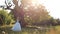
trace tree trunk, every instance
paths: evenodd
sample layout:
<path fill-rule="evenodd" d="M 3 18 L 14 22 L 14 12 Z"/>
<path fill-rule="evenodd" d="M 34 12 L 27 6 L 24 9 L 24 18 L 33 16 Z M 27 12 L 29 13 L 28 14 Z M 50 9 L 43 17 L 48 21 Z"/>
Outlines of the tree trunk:
<path fill-rule="evenodd" d="M 15 0 L 13 0 L 13 1 L 15 5 L 15 7 L 12 11 L 16 19 L 18 18 L 16 17 L 19 17 L 19 21 L 20 21 L 22 27 L 25 27 L 26 25 L 24 18 L 24 12 L 22 7 L 21 9 L 22 5 L 19 7 L 17 4 L 19 3 Z"/>

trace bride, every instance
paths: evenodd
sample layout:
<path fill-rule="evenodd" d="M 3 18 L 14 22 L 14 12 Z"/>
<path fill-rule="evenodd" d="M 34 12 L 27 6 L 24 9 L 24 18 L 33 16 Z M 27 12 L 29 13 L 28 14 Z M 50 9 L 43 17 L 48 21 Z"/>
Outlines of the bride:
<path fill-rule="evenodd" d="M 19 22 L 19 17 L 18 17 L 16 22 L 14 26 L 12 28 L 13 31 L 21 31 L 21 24 Z"/>

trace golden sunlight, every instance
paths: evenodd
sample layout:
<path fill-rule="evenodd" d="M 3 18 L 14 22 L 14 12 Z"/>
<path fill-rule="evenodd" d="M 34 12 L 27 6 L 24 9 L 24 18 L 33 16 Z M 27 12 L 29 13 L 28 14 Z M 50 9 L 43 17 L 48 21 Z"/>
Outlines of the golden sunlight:
<path fill-rule="evenodd" d="M 38 5 L 41 4 L 45 6 L 48 11 L 50 11 L 50 15 L 55 18 L 60 18 L 59 13 L 60 15 L 60 3 L 59 5 L 60 1 L 58 0 L 31 0 L 32 4 L 33 7 L 34 5 L 36 9 Z"/>
<path fill-rule="evenodd" d="M 32 6 L 39 6 L 37 5 L 41 4 L 41 0 L 31 0 Z"/>
<path fill-rule="evenodd" d="M 59 13 L 60 15 L 60 3 L 59 5 L 60 1 L 60 0 L 23 0 L 24 2 L 22 3 L 25 3 L 30 4 L 28 6 L 23 9 L 27 9 L 31 6 L 35 7 L 35 10 L 39 4 L 41 4 L 45 6 L 48 11 L 50 11 L 50 15 L 54 17 L 55 18 L 60 18 Z M 4 0 L 1 0 L 0 3 L 0 5 L 5 5 Z"/>

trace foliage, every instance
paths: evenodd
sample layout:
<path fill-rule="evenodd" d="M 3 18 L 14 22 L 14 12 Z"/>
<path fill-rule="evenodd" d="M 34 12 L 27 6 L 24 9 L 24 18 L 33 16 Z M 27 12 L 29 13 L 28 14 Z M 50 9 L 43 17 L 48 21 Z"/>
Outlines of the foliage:
<path fill-rule="evenodd" d="M 11 17 L 12 15 L 6 12 L 8 11 L 5 10 L 0 10 L 0 16 L 2 20 L 2 22 L 0 22 L 1 23 L 3 23 L 3 25 L 12 23 L 13 22 L 14 22 L 13 18 Z M 2 15 L 2 16 L 1 17 L 1 15 Z"/>
<path fill-rule="evenodd" d="M 33 6 L 32 2 L 29 1 L 29 0 L 27 1 L 27 0 L 23 0 L 21 1 L 21 5 L 19 7 L 17 1 L 13 0 L 13 2 L 16 5 L 14 10 L 13 13 L 15 15 L 15 17 L 19 16 L 22 19 L 23 18 L 23 20 L 22 20 L 25 23 L 25 22 L 29 24 L 32 24 L 32 23 L 40 23 L 42 21 L 50 19 L 52 17 L 49 15 L 49 13 L 45 7 L 46 7 L 40 4 L 38 6 L 37 4 L 35 6 Z M 30 2 L 29 4 L 28 2 Z M 22 16 L 24 16 L 22 17 Z M 32 4 L 32 5 L 31 4 Z M 24 18 L 23 18 L 24 17 Z"/>
<path fill-rule="evenodd" d="M 15 20 L 17 17 L 20 17 L 19 19 L 20 19 L 21 22 L 22 22 L 23 25 L 25 26 L 24 24 L 27 24 L 27 23 L 29 24 L 32 25 L 32 23 L 38 23 L 39 24 L 40 23 L 41 24 L 41 23 L 44 23 L 49 25 L 49 24 L 56 25 L 56 24 L 60 24 L 60 21 L 56 19 L 53 19 L 49 14 L 49 12 L 47 11 L 47 9 L 45 8 L 46 7 L 40 4 L 34 4 L 34 3 L 32 3 L 30 0 L 27 1 L 27 0 L 23 0 L 21 1 L 21 5 L 20 6 L 18 6 L 19 1 L 17 2 L 17 0 L 13 0 L 13 2 L 15 4 L 15 8 L 12 11 L 11 13 L 13 13 L 13 15 L 11 15 L 12 17 L 16 17 Z M 9 1 L 8 5 L 7 5 L 7 9 L 9 9 L 9 6 L 8 5 L 10 5 L 10 7 L 13 6 Z M 13 16 L 13 15 L 15 15 Z M 10 3 L 10 4 L 9 3 Z M 10 4 L 11 4 L 11 5 Z M 10 9 L 11 10 L 11 9 Z M 10 21 L 10 20 L 9 21 Z"/>
<path fill-rule="evenodd" d="M 28 23 L 40 23 L 42 21 L 49 20 L 51 17 L 48 12 L 43 5 L 38 5 L 40 6 L 37 6 L 36 10 L 35 8 L 31 9 L 33 8 L 27 9 L 30 11 L 24 10 L 25 12 L 25 19 L 27 22 Z M 42 10 L 42 8 L 43 8 L 43 9 Z"/>

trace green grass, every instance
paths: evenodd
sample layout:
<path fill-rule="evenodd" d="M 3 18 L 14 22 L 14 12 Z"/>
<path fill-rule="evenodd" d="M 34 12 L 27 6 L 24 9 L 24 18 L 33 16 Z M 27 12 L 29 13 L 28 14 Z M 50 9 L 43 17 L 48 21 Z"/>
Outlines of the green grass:
<path fill-rule="evenodd" d="M 55 26 L 55 28 L 51 28 L 50 30 L 46 29 L 44 30 L 40 30 L 38 29 L 25 27 L 23 28 L 22 29 L 20 32 L 15 32 L 10 29 L 13 27 L 0 27 L 0 34 L 2 34 L 2 31 L 5 31 L 5 33 L 10 34 L 60 34 L 60 26 Z M 56 30 L 55 31 L 55 29 L 56 29 Z"/>
<path fill-rule="evenodd" d="M 60 34 L 60 25 L 56 26 L 55 25 L 56 30 L 56 34 Z"/>
<path fill-rule="evenodd" d="M 59 26 L 55 26 L 55 28 L 58 30 L 56 31 L 60 31 L 60 26 L 58 25 Z"/>

